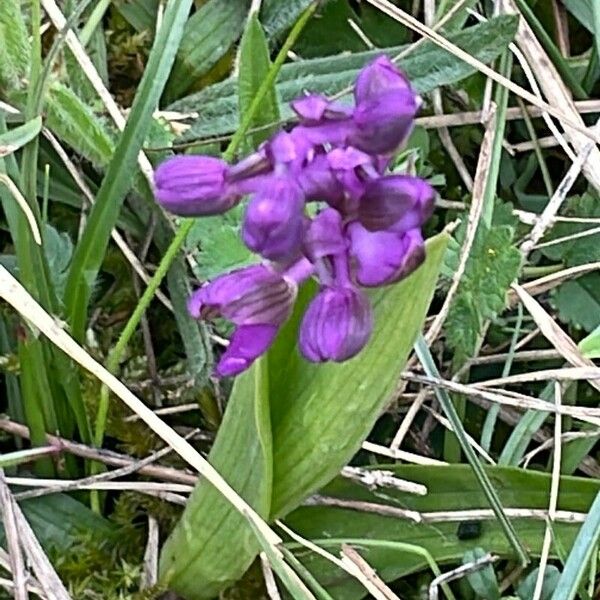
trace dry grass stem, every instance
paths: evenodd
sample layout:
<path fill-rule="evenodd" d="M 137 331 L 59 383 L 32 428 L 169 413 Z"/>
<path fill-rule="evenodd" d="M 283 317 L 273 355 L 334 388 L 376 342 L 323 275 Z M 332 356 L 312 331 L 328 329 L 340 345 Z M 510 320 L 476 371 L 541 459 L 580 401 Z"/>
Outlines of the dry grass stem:
<path fill-rule="evenodd" d="M 12 575 L 13 593 L 15 600 L 28 600 L 28 592 L 26 587 L 28 576 L 25 569 L 25 565 L 19 539 L 19 532 L 14 511 L 14 504 L 4 475 L 4 471 L 0 468 L 0 509 L 6 542 L 8 550 L 8 558 L 10 569 Z"/>
<path fill-rule="evenodd" d="M 371 489 L 384 488 L 392 488 L 402 492 L 420 495 L 426 495 L 428 491 L 426 486 L 402 479 L 395 476 L 393 472 L 384 470 L 372 469 L 366 469 L 348 466 L 343 468 L 341 473 L 342 477 L 355 481 Z"/>
<path fill-rule="evenodd" d="M 0 173 L 0 184 L 2 184 L 6 187 L 25 216 L 34 240 L 37 245 L 42 245 L 42 239 L 39 227 L 34 214 L 28 202 L 9 176 L 3 173 Z"/>
<path fill-rule="evenodd" d="M 183 438 L 157 416 L 120 381 L 101 365 L 63 330 L 59 325 L 33 298 L 25 289 L 4 267 L 0 265 L 0 295 L 23 317 L 36 327 L 59 348 L 84 368 L 94 375 L 103 383 L 133 411 L 139 415 L 149 427 L 203 476 L 242 514 L 251 520 L 265 540 L 274 546 L 281 540 L 248 504 L 239 496 L 210 464 Z"/>
<path fill-rule="evenodd" d="M 346 544 L 342 544 L 341 549 L 341 559 L 349 569 L 354 570 L 356 578 L 361 578 L 365 587 L 376 600 L 400 600 L 377 574 L 375 570 L 362 557 L 355 549 Z"/>
<path fill-rule="evenodd" d="M 363 450 L 398 460 L 402 460 L 408 463 L 424 465 L 444 465 L 449 464 L 444 462 L 397 449 L 393 449 L 366 441 L 362 445 Z"/>
<path fill-rule="evenodd" d="M 279 592 L 272 568 L 267 556 L 263 551 L 260 555 L 261 566 L 266 589 L 270 600 L 281 600 L 281 596 Z"/>
<path fill-rule="evenodd" d="M 159 529 L 157 519 L 151 515 L 148 515 L 148 527 L 147 542 L 144 554 L 143 565 L 143 573 L 141 585 L 141 590 L 153 587 L 158 581 L 159 542 Z"/>
<path fill-rule="evenodd" d="M 439 596 L 439 588 L 442 584 L 459 579 L 482 568 L 483 567 L 496 561 L 499 557 L 495 556 L 488 552 L 487 554 L 476 560 L 462 565 L 454 569 L 435 578 L 431 583 L 429 587 L 429 600 L 438 600 Z"/>
<path fill-rule="evenodd" d="M 550 493 L 548 515 L 548 519 L 545 530 L 543 541 L 538 573 L 534 590 L 533 600 L 540 600 L 542 596 L 545 572 L 550 552 L 552 537 L 552 525 L 554 521 L 558 502 L 558 497 L 561 469 L 561 445 L 562 423 L 559 410 L 557 410 L 555 419 L 554 434 L 554 447 Z M 555 382 L 554 387 L 554 399 L 557 409 L 560 409 L 562 392 L 559 382 Z"/>
<path fill-rule="evenodd" d="M 390 445 L 390 450 L 398 450 L 401 445 L 413 422 L 424 403 L 428 395 L 428 390 L 423 389 L 419 391 L 416 398 L 411 404 L 400 425 Z"/>

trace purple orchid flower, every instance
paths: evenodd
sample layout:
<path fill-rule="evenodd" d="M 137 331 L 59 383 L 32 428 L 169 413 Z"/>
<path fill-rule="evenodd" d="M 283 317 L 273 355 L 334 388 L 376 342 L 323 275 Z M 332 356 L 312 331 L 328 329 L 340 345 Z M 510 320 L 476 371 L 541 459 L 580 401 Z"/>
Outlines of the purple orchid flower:
<path fill-rule="evenodd" d="M 395 151 L 408 138 L 421 102 L 406 76 L 386 57 L 381 55 L 361 70 L 354 85 L 354 106 L 345 105 L 311 93 L 290 103 L 300 122 L 289 131 L 279 131 L 250 155 L 231 166 L 213 157 L 187 156 L 170 159 L 157 168 L 155 178 L 156 198 L 166 209 L 177 214 L 191 216 L 219 214 L 234 206 L 244 195 L 250 195 L 242 226 L 242 237 L 248 248 L 262 256 L 266 262 L 223 275 L 197 290 L 188 301 L 189 312 L 196 318 L 224 317 L 235 325 L 235 331 L 216 368 L 218 376 L 234 376 L 244 371 L 272 345 L 281 326 L 291 315 L 299 284 L 311 276 L 319 281 L 320 289 L 303 316 L 299 334 L 299 351 L 311 362 L 344 361 L 356 355 L 367 343 L 374 325 L 370 302 L 361 287 L 375 287 L 392 284 L 408 276 L 424 261 L 425 251 L 421 228 L 433 210 L 435 193 L 429 184 L 416 177 L 401 174 L 383 175 Z M 311 219 L 305 213 L 305 203 L 322 202 L 327 206 Z"/>

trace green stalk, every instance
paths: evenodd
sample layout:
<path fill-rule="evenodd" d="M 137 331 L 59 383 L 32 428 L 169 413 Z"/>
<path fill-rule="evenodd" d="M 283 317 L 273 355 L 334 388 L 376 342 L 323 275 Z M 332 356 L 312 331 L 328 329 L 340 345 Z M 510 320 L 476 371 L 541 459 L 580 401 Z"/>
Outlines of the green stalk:
<path fill-rule="evenodd" d="M 115 372 L 129 342 L 168 271 L 172 263 L 178 254 L 193 226 L 195 221 L 187 218 L 180 226 L 161 260 L 155 273 L 151 279 L 124 328 L 116 344 L 108 356 L 106 367 L 109 371 Z M 256 112 L 275 80 L 281 67 L 286 59 L 288 51 L 292 48 L 306 24 L 318 6 L 318 2 L 313 2 L 304 12 L 295 24 L 272 64 L 266 77 L 253 100 L 239 128 L 234 135 L 223 155 L 224 160 L 231 161 L 248 131 Z M 94 441 L 97 446 L 101 446 L 104 435 L 108 410 L 108 389 L 103 385 L 101 392 L 98 410 L 95 423 Z"/>
<path fill-rule="evenodd" d="M 501 526 L 508 541 L 515 551 L 523 567 L 527 566 L 529 562 L 528 552 L 518 537 L 512 524 L 504 512 L 500 499 L 478 457 L 468 439 L 462 423 L 457 413 L 451 398 L 443 388 L 436 386 L 434 392 L 449 421 L 461 447 Z M 429 348 L 421 333 L 415 344 L 415 352 L 428 376 L 439 379 L 440 375 Z"/>

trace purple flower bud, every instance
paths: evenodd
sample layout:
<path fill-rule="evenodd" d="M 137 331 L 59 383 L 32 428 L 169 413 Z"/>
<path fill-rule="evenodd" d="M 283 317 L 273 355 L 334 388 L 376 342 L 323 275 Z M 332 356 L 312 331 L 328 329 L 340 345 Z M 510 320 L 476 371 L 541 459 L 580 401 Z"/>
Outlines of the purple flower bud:
<path fill-rule="evenodd" d="M 301 352 L 306 359 L 312 362 L 320 362 L 331 361 L 340 362 L 355 356 L 366 344 L 371 334 L 373 323 L 371 307 L 365 294 L 359 290 L 351 287 L 325 287 L 311 302 L 303 318 L 300 329 L 299 344 Z"/>
<path fill-rule="evenodd" d="M 193 318 L 207 318 L 222 316 L 237 325 L 247 325 L 266 324 L 278 326 L 289 317 L 296 296 L 297 288 L 289 279 L 285 278 L 266 265 L 255 265 L 237 270 L 221 276 L 197 290 L 188 301 L 188 309 Z"/>
<path fill-rule="evenodd" d="M 204 216 L 224 213 L 238 202 L 239 196 L 226 184 L 225 179 L 228 169 L 228 164 L 217 158 L 205 156 L 178 156 L 170 159 L 162 163 L 155 172 L 155 192 L 157 200 L 169 211 L 176 214 L 186 216 Z"/>
<path fill-rule="evenodd" d="M 339 203 L 343 199 L 345 190 L 342 184 L 336 176 L 329 163 L 327 155 L 323 154 L 319 154 L 303 169 L 298 172 L 297 181 L 301 188 L 307 201 L 326 201 L 334 204 Z"/>
<path fill-rule="evenodd" d="M 355 100 L 357 104 L 371 100 L 389 91 L 406 90 L 410 90 L 411 88 L 409 80 L 391 60 L 387 56 L 382 55 L 371 62 L 361 70 L 356 80 L 354 90 Z"/>
<path fill-rule="evenodd" d="M 347 108 L 340 104 L 328 100 L 325 96 L 318 94 L 311 94 L 295 99 L 290 103 L 291 107 L 301 119 L 303 123 L 310 124 L 314 124 L 322 122 L 325 120 L 340 120 L 348 117 L 351 113 Z"/>
<path fill-rule="evenodd" d="M 266 352 L 273 342 L 278 331 L 278 328 L 272 325 L 258 324 L 260 325 L 246 325 L 238 327 L 231 338 L 230 343 L 220 360 L 216 368 L 217 375 L 221 377 L 234 376 L 244 371 L 260 356 Z"/>
<path fill-rule="evenodd" d="M 331 257 L 340 254 L 345 253 L 347 249 L 347 242 L 343 233 L 342 226 L 342 219 L 340 213 L 334 209 L 328 208 L 321 212 L 310 224 L 304 237 L 304 251 L 307 257 L 313 262 L 326 257 Z"/>
<path fill-rule="evenodd" d="M 357 104 L 353 115 L 354 129 L 348 139 L 350 144 L 363 151 L 370 154 L 384 154 L 393 152 L 406 140 L 412 129 L 415 116 L 420 106 L 420 98 L 409 89 L 399 89 L 386 92 Z"/>
<path fill-rule="evenodd" d="M 350 241 L 350 252 L 355 260 L 355 276 L 358 283 L 366 287 L 376 287 L 397 282 L 412 273 L 423 261 L 425 257 L 424 243 L 421 232 L 418 228 L 402 233 L 387 231 L 370 232 L 357 222 L 349 224 L 347 230 Z"/>
<path fill-rule="evenodd" d="M 371 231 L 383 230 L 391 228 L 400 233 L 419 227 L 431 216 L 434 207 L 435 191 L 427 182 L 420 178 L 407 175 L 393 175 L 385 177 L 381 177 L 368 181 L 358 209 L 358 219 L 365 228 Z"/>
<path fill-rule="evenodd" d="M 243 239 L 248 248 L 270 260 L 285 261 L 294 258 L 299 251 L 304 230 L 304 218 L 303 213 L 304 199 L 300 188 L 294 181 L 283 178 L 272 178 L 264 188 L 255 194 L 248 205 L 243 225 Z"/>

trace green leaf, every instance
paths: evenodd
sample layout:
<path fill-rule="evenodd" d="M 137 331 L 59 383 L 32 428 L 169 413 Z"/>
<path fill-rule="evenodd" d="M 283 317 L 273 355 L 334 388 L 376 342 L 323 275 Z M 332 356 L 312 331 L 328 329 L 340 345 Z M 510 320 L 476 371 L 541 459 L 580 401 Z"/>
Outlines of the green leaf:
<path fill-rule="evenodd" d="M 479 598 L 483 600 L 499 600 L 501 596 L 496 576 L 492 565 L 489 564 L 470 573 L 466 576 L 469 583 Z M 482 548 L 478 547 L 466 552 L 463 557 L 463 564 L 471 563 L 484 557 L 486 553 Z"/>
<path fill-rule="evenodd" d="M 441 521 L 416 523 L 410 520 L 343 508 L 316 505 L 299 507 L 286 518 L 286 524 L 297 533 L 336 554 L 343 542 L 360 545 L 362 555 L 387 583 L 430 567 L 424 556 L 408 551 L 399 544 L 395 549 L 391 543 L 408 541 L 427 552 L 440 564 L 460 563 L 465 552 L 478 547 L 506 558 L 513 558 L 513 552 L 496 520 L 477 521 L 482 525 L 474 538 L 465 539 L 460 533 L 461 521 Z M 390 489 L 372 491 L 362 486 L 339 477 L 321 491 L 321 495 L 347 500 L 368 502 L 426 513 L 440 511 L 448 512 L 487 508 L 487 501 L 475 476 L 468 465 L 431 466 L 397 465 L 378 465 L 374 468 L 392 470 L 397 477 L 425 485 L 429 491 L 427 495 L 419 496 Z M 547 509 L 551 478 L 549 474 L 510 468 L 486 467 L 487 471 L 499 493 L 504 507 Z M 290 543 L 289 546 L 335 599 L 356 600 L 364 596 L 364 591 L 356 581 L 327 561 Z M 597 480 L 563 476 L 560 482 L 559 509 L 577 512 L 587 512 L 600 487 Z M 543 520 L 513 519 L 515 529 L 533 555 L 540 555 L 546 524 Z M 572 547 L 578 528 L 576 524 L 555 522 L 552 527 L 557 540 L 566 548 Z M 554 544 L 550 556 L 556 557 Z"/>
<path fill-rule="evenodd" d="M 552 295 L 552 304 L 557 309 L 559 320 L 589 332 L 594 330 L 600 321 L 600 273 L 590 273 L 574 280 L 568 281 L 559 286 Z"/>
<path fill-rule="evenodd" d="M 202 281 L 213 278 L 224 272 L 233 270 L 257 262 L 257 256 L 249 251 L 241 239 L 241 221 L 243 213 L 243 207 L 239 206 L 225 214 L 197 219 L 186 240 L 186 247 L 193 252 L 196 249 L 200 250 L 195 254 L 196 262 L 194 269 L 195 275 Z"/>
<path fill-rule="evenodd" d="M 0 157 L 13 153 L 17 150 L 25 145 L 37 136 L 41 130 L 42 124 L 42 120 L 39 116 L 19 126 L 0 135 Z"/>
<path fill-rule="evenodd" d="M 175 57 L 192 0 L 182 0 L 181 2 L 168 4 L 164 17 L 130 112 L 128 120 L 103 180 L 95 202 L 90 213 L 87 225 L 75 250 L 65 292 L 65 303 L 72 334 L 76 339 L 83 340 L 87 319 L 87 310 L 94 283 L 104 257 L 111 231 L 116 223 L 122 204 L 131 185 L 136 171 L 137 157 L 152 122 L 152 115 L 158 106 L 158 102 Z"/>
<path fill-rule="evenodd" d="M 207 482 L 201 482 L 190 497 L 182 517 L 163 546 L 160 561 L 161 581 L 190 600 L 214 597 L 225 587 L 236 581 L 250 565 L 258 551 L 258 543 L 245 518 Z M 209 456 L 210 462 L 237 492 L 264 518 L 268 517 L 271 501 L 272 477 L 272 455 L 268 393 L 264 391 L 268 384 L 262 371 L 265 365 L 260 360 L 254 367 L 236 379 L 228 405 L 216 439 Z M 256 387 L 256 379 L 261 383 Z"/>
<path fill-rule="evenodd" d="M 239 37 L 242 31 L 248 7 L 246 0 L 209 0 L 198 10 L 191 17 L 186 24 L 178 55 L 165 92 L 168 101 L 172 101 L 180 96 L 223 57 Z"/>
<path fill-rule="evenodd" d="M 58 296 L 62 297 L 70 263 L 73 255 L 73 244 L 68 234 L 64 232 L 60 233 L 55 228 L 48 224 L 44 224 L 43 233 L 43 247 L 48 265 L 49 273 L 51 279 Z"/>
<path fill-rule="evenodd" d="M 261 20 L 264 25 L 265 30 L 269 38 L 277 38 L 280 36 L 296 22 L 298 18 L 303 12 L 314 0 L 265 0 L 262 5 L 261 14 Z"/>
<path fill-rule="evenodd" d="M 580 350 L 586 358 L 594 359 L 595 358 L 600 358 L 600 325 L 598 325 L 591 334 L 590 334 L 579 343 L 579 348 Z M 600 319 L 600 311 L 598 314 L 598 319 Z"/>
<path fill-rule="evenodd" d="M 92 531 L 106 538 L 115 534 L 115 528 L 110 522 L 91 510 L 80 502 L 65 494 L 52 494 L 52 495 L 21 501 L 20 505 L 37 538 L 46 551 L 53 550 L 67 551 L 71 548 L 77 537 L 88 531 Z M 0 544 L 4 547 L 4 532 L 0 524 Z"/>
<path fill-rule="evenodd" d="M 552 593 L 555 588 L 560 576 L 560 572 L 556 566 L 552 565 L 547 565 L 544 573 L 542 589 L 540 600 L 550 600 Z M 539 571 L 539 568 L 536 568 L 522 581 L 518 588 L 517 593 L 520 600 L 530 600 L 534 597 L 534 593 Z"/>
<path fill-rule="evenodd" d="M 406 49 L 405 45 L 352 54 L 306 60 L 284 65 L 278 78 L 277 90 L 282 103 L 287 103 L 308 90 L 329 95 L 334 94 L 351 85 L 360 69 L 373 58 L 384 53 L 392 57 Z M 197 111 L 199 115 L 182 139 L 193 139 L 227 133 L 236 128 L 239 121 L 237 109 L 237 80 L 229 79 L 191 95 L 173 104 L 170 109 L 186 112 Z M 422 94 L 444 85 L 455 83 L 473 74 L 475 70 L 471 66 L 430 42 L 425 43 L 398 63 L 407 74 L 415 88 Z M 498 57 L 514 37 L 517 23 L 515 17 L 501 16 L 449 36 L 450 41 L 468 49 L 471 55 L 487 63 Z M 291 118 L 293 114 L 290 108 L 282 105 L 282 118 Z"/>
<path fill-rule="evenodd" d="M 335 476 L 358 449 L 392 393 L 416 335 L 420 329 L 432 296 L 448 236 L 441 234 L 427 243 L 428 255 L 425 264 L 406 280 L 372 295 L 375 309 L 375 328 L 368 346 L 354 359 L 342 364 L 313 365 L 305 362 L 296 350 L 297 329 L 302 312 L 314 288 L 306 285 L 291 320 L 282 330 L 275 345 L 269 353 L 269 406 L 265 408 L 264 395 L 255 392 L 264 388 L 264 380 L 255 385 L 253 373 L 260 365 L 236 380 L 223 420 L 209 458 L 226 480 L 264 517 L 276 518 L 290 511 L 312 492 Z M 201 482 L 191 497 L 181 520 L 165 544 L 161 560 L 162 579 L 176 591 L 192 600 L 210 597 L 242 574 L 260 549 L 244 519 L 209 485 Z M 402 328 L 390 330 L 390 323 L 402 323 Z"/>
<path fill-rule="evenodd" d="M 594 20 L 592 10 L 592 2 L 595 0 L 562 0 L 564 5 L 583 26 L 587 28 L 590 32 L 594 33 Z"/>
<path fill-rule="evenodd" d="M 265 35 L 255 13 L 248 20 L 241 42 L 239 52 L 239 73 L 238 82 L 239 104 L 239 112 L 242 116 L 246 114 L 259 88 L 266 77 L 271 64 L 267 42 Z M 250 129 L 277 123 L 280 117 L 276 90 L 274 84 L 268 91 L 250 124 Z M 256 147 L 271 135 L 274 125 L 269 127 L 248 135 L 249 145 L 251 149 Z"/>
<path fill-rule="evenodd" d="M 146 31 L 154 31 L 160 0 L 117 0 L 114 4 L 123 17 L 139 32 Z"/>
<path fill-rule="evenodd" d="M 27 29 L 23 17 L 20 0 L 1 0 L 0 5 L 0 57 L 0 88 L 5 88 L 5 92 L 12 92 L 24 86 L 24 79 L 28 73 L 31 53 L 31 46 Z"/>
<path fill-rule="evenodd" d="M 46 125 L 60 139 L 65 142 L 97 167 L 107 165 L 114 150 L 114 143 L 106 127 L 90 108 L 85 104 L 67 87 L 55 81 L 49 90 L 46 102 Z"/>
<path fill-rule="evenodd" d="M 495 318 L 505 307 L 507 290 L 518 274 L 521 263 L 521 254 L 512 244 L 514 232 L 512 227 L 505 225 L 497 226 L 487 229 L 480 224 L 462 279 L 445 323 L 448 344 L 458 356 L 465 358 L 472 356 L 485 320 Z M 458 255 L 450 255 L 448 269 L 455 271 Z M 464 227 L 458 235 L 464 235 Z"/>
<path fill-rule="evenodd" d="M 578 588 L 593 553 L 597 551 L 597 545 L 600 538 L 600 493 L 598 493 L 590 509 L 586 519 L 582 525 L 564 566 L 563 571 L 554 589 L 552 600 L 572 600 L 578 592 Z"/>

